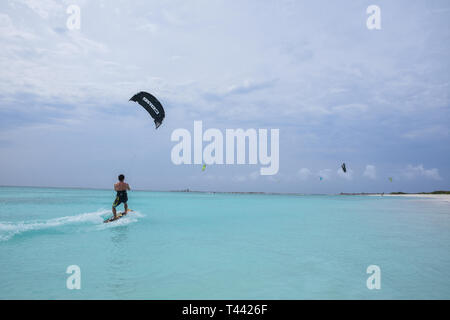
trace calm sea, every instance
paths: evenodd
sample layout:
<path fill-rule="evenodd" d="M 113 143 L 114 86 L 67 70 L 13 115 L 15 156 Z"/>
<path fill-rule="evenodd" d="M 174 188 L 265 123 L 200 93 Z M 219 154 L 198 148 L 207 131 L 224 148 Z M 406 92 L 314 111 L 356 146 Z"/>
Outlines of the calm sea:
<path fill-rule="evenodd" d="M 313 196 L 155 192 L 133 191 L 129 193 L 129 206 L 136 211 L 113 223 L 104 224 L 103 220 L 110 216 L 115 192 L 106 190 L 0 187 L 0 299 L 407 299 L 450 299 L 450 203 L 417 198 L 366 196 Z M 81 273 L 81 290 L 68 290 L 66 268 L 71 265 L 79 266 Z M 366 271 L 371 264 L 380 267 L 381 290 L 369 290 L 365 284 L 369 276 Z"/>

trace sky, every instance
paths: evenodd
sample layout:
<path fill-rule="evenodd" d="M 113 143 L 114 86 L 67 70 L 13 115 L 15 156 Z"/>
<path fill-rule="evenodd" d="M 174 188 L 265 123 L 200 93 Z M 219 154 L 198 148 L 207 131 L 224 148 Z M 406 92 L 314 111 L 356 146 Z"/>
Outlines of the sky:
<path fill-rule="evenodd" d="M 119 173 L 124 173 L 132 188 L 152 190 L 183 190 L 310 193 L 421 191 L 450 190 L 450 4 L 447 0 L 295 1 L 286 0 L 204 1 L 99 1 L 16 0 L 0 2 L 0 185 L 111 188 Z M 202 172 L 202 165 L 173 164 L 170 153 L 176 142 L 171 141 L 171 133 L 180 127 L 193 132 L 194 121 L 202 121 L 204 130 L 215 127 L 224 133 L 226 129 L 279 129 L 279 171 L 276 175 L 260 176 L 260 164 L 210 165 Z M 166 119 L 157 131 L 146 110 L 128 99 L 141 90 L 155 95 L 165 107 Z M 370 4 L 380 7 L 381 29 L 368 30 L 366 24 Z M 67 27 L 69 5 L 80 7 L 80 29 Z M 344 161 L 347 166 L 347 174 L 339 169 Z"/>

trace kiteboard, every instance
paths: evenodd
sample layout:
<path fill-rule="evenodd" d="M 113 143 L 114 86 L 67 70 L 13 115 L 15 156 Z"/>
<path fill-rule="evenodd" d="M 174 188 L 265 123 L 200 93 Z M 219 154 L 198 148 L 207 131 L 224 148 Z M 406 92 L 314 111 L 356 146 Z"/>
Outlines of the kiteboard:
<path fill-rule="evenodd" d="M 119 219 L 123 217 L 129 213 L 130 212 L 134 212 L 133 210 L 129 209 L 126 211 L 117 213 L 117 215 L 115 219 L 114 216 L 111 217 L 105 220 L 104 219 L 104 223 L 108 223 Z"/>

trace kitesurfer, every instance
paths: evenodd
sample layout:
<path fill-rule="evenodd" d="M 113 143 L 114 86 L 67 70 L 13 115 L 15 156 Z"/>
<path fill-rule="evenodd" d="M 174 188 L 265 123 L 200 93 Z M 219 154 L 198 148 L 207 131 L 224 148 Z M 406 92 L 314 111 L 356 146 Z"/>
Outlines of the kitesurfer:
<path fill-rule="evenodd" d="M 128 207 L 127 203 L 128 199 L 127 194 L 127 190 L 131 190 L 129 184 L 124 182 L 125 178 L 126 177 L 122 174 L 121 173 L 118 177 L 118 182 L 114 184 L 114 189 L 117 193 L 115 200 L 112 206 L 112 210 L 114 217 L 114 219 L 117 219 L 116 211 L 116 207 L 122 203 L 124 204 L 124 212 L 128 212 Z"/>

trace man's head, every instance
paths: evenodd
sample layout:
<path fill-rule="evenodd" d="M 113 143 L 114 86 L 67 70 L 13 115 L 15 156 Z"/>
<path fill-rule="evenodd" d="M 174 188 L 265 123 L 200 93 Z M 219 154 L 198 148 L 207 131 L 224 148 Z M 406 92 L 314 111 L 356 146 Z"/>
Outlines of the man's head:
<path fill-rule="evenodd" d="M 123 182 L 125 178 L 126 177 L 122 174 L 121 173 L 118 177 L 118 180 L 121 182 Z"/>

